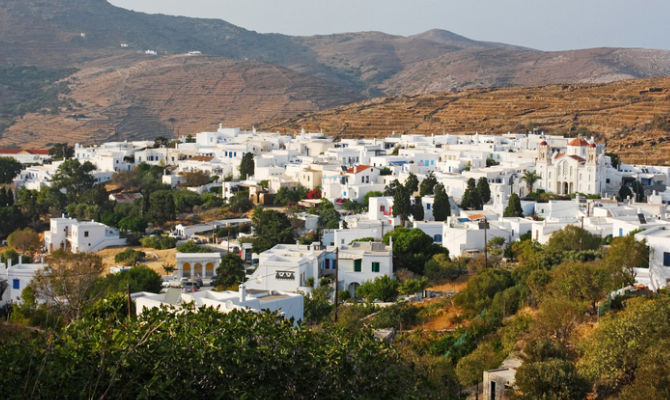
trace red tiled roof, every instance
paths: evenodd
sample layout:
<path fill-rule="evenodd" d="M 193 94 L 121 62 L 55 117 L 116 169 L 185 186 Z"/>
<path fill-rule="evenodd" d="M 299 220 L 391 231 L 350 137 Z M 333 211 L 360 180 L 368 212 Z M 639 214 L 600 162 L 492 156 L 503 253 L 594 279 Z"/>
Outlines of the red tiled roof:
<path fill-rule="evenodd" d="M 547 142 L 543 140 L 540 144 L 541 146 L 545 146 L 549 144 Z"/>
<path fill-rule="evenodd" d="M 474 221 L 485 218 L 486 216 L 483 214 L 475 214 L 468 217 L 471 221 Z"/>
<path fill-rule="evenodd" d="M 346 172 L 356 174 L 370 168 L 372 168 L 372 166 L 368 165 L 357 165 L 357 166 L 349 168 Z"/>
<path fill-rule="evenodd" d="M 562 157 L 565 156 L 565 153 L 559 153 L 554 157 L 557 159 Z"/>
<path fill-rule="evenodd" d="M 49 155 L 49 150 L 44 150 L 24 149 L 0 149 L 0 154 L 20 154 L 25 153 L 37 155 Z"/>
<path fill-rule="evenodd" d="M 586 160 L 581 157 L 575 155 L 571 155 L 570 157 L 580 162 L 581 163 L 586 162 L 584 161 Z"/>
<path fill-rule="evenodd" d="M 582 138 L 575 138 L 568 143 L 569 146 L 588 146 L 589 144 L 587 141 Z"/>

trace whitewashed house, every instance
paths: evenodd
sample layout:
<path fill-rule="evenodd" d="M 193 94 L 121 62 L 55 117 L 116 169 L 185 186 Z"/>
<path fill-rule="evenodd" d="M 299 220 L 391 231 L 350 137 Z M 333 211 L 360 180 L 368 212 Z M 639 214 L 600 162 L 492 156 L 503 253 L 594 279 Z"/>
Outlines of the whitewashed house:
<path fill-rule="evenodd" d="M 68 249 L 74 253 L 87 252 L 97 252 L 108 247 L 126 245 L 126 240 L 120 236 L 118 231 L 101 223 L 92 221 L 79 221 L 73 218 L 67 218 L 63 216 L 62 218 L 52 218 L 50 221 L 50 230 L 44 233 L 44 241 L 46 249 L 50 252 L 60 249 Z"/>
<path fill-rule="evenodd" d="M 248 290 L 243 283 L 238 292 L 230 291 L 217 292 L 210 290 L 182 294 L 181 289 L 170 289 L 165 293 L 136 292 L 131 295 L 136 304 L 136 315 L 141 315 L 144 311 L 165 306 L 171 306 L 179 309 L 187 305 L 192 304 L 196 306 L 196 311 L 200 307 L 210 307 L 222 313 L 227 313 L 235 310 L 259 312 L 266 311 L 277 312 L 288 320 L 292 320 L 296 323 L 304 319 L 304 299 L 301 294 L 276 291 L 270 291 Z"/>
<path fill-rule="evenodd" d="M 48 264 L 40 263 L 30 263 L 26 264 L 20 263 L 13 265 L 10 259 L 6 264 L 0 263 L 0 281 L 5 279 L 7 286 L 4 292 L 0 298 L 0 306 L 9 302 L 16 303 L 21 303 L 21 296 L 22 292 L 31 282 L 38 271 L 44 271 Z"/>

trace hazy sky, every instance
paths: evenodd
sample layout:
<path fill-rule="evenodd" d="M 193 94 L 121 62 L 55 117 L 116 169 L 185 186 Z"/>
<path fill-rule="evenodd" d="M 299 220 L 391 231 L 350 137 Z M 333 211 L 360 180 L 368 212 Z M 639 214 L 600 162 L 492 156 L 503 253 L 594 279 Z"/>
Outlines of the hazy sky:
<path fill-rule="evenodd" d="M 546 50 L 557 50 L 594 47 L 638 47 L 670 49 L 670 0 L 426 0 L 109 0 L 114 5 L 143 12 L 223 19 L 238 26 L 264 33 L 274 32 L 292 35 L 306 35 L 375 30 L 393 34 L 409 35 L 435 28 L 446 29 L 473 39 L 502 42 Z"/>

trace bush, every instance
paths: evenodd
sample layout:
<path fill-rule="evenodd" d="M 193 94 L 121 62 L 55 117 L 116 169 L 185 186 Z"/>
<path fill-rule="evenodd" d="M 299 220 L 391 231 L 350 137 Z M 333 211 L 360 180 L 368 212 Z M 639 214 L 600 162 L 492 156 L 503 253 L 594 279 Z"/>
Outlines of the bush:
<path fill-rule="evenodd" d="M 194 241 L 190 240 L 176 247 L 177 251 L 181 253 L 206 253 L 210 251 L 198 245 L 194 242 Z"/>
<path fill-rule="evenodd" d="M 378 329 L 387 328 L 394 328 L 400 330 L 410 328 L 418 323 L 418 313 L 419 309 L 406 303 L 401 303 L 383 308 L 373 317 L 372 324 L 373 327 Z"/>
<path fill-rule="evenodd" d="M 125 263 L 131 265 L 135 265 L 140 261 L 144 259 L 146 255 L 144 252 L 128 248 L 122 252 L 115 255 L 114 259 L 116 263 Z"/>
<path fill-rule="evenodd" d="M 174 248 L 176 244 L 176 239 L 169 236 L 163 236 L 159 237 L 154 235 L 151 236 L 140 238 L 140 242 L 143 247 L 152 248 L 162 250 Z"/>
<path fill-rule="evenodd" d="M 388 276 L 386 275 L 377 278 L 373 281 L 368 281 L 360 285 L 356 290 L 356 297 L 363 298 L 370 302 L 376 300 L 378 300 L 386 302 L 395 300 L 398 295 L 398 291 L 399 283 Z"/>

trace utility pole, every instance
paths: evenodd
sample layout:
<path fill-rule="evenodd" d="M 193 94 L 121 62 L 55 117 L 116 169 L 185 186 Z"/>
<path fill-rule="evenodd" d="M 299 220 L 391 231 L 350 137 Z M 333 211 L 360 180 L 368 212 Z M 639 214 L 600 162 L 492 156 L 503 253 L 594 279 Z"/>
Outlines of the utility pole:
<path fill-rule="evenodd" d="M 334 306 L 335 304 L 334 313 L 334 320 L 337 321 L 338 319 L 338 310 L 339 280 L 338 282 L 339 276 L 338 272 L 339 270 L 339 247 L 336 246 L 335 253 L 336 258 L 335 259 L 335 301 Z"/>

